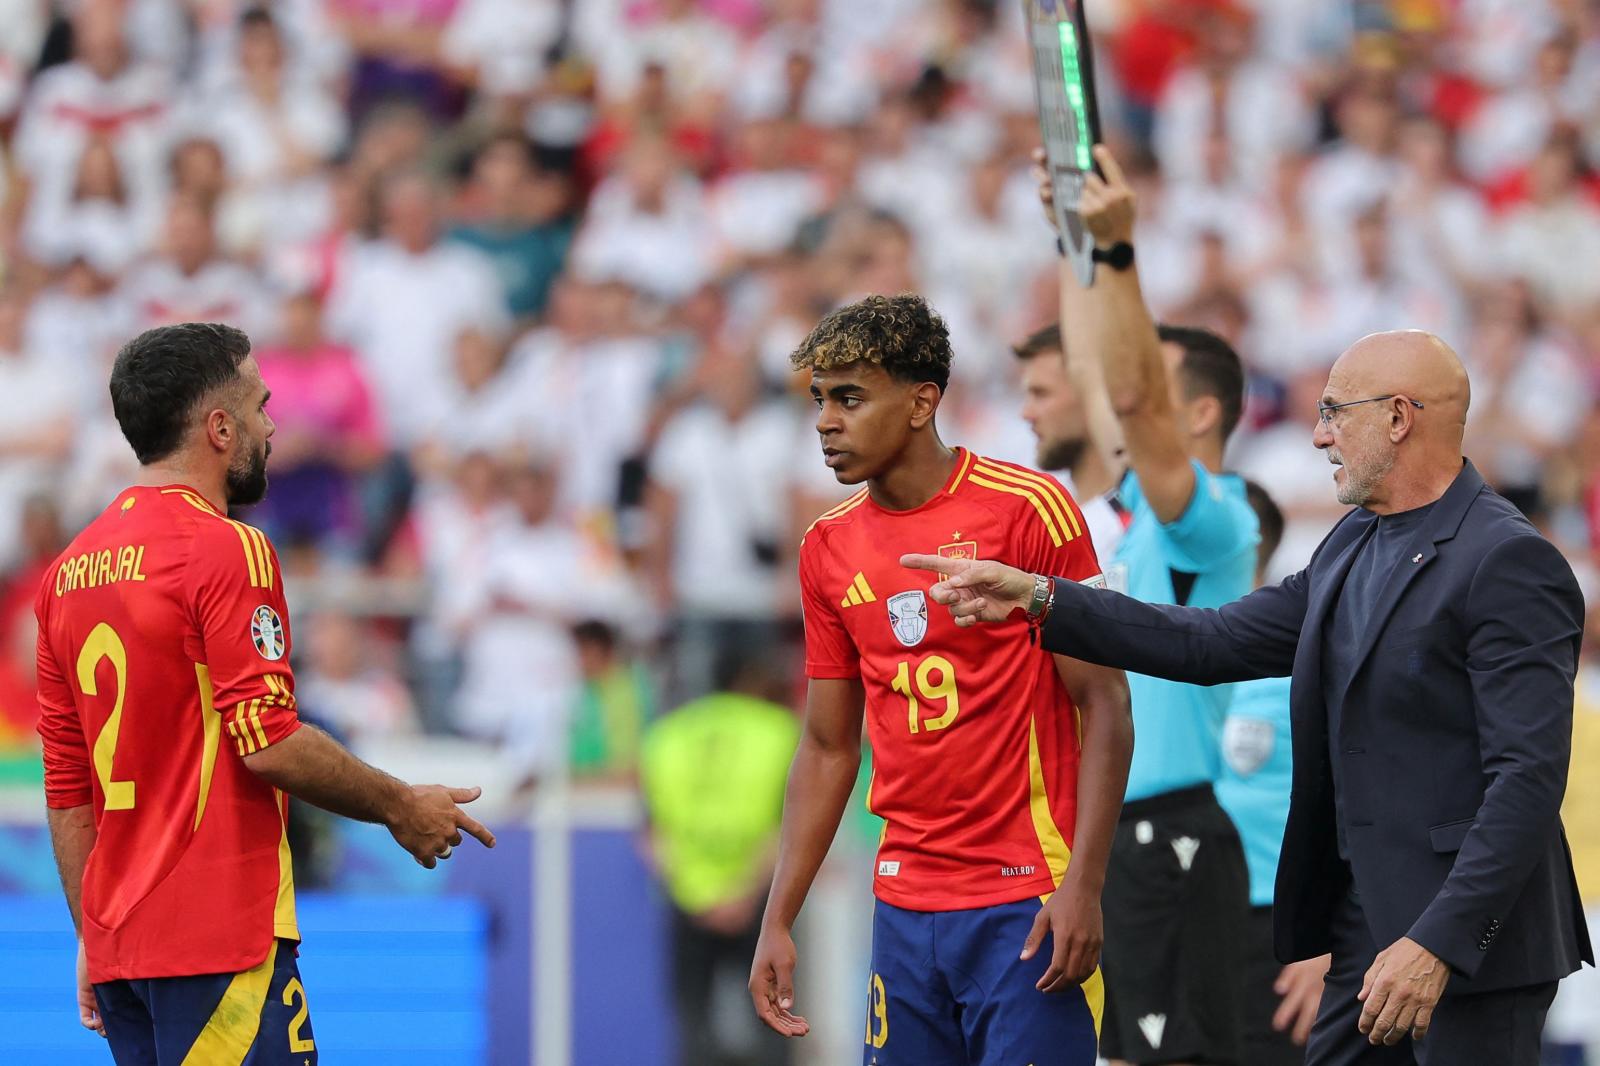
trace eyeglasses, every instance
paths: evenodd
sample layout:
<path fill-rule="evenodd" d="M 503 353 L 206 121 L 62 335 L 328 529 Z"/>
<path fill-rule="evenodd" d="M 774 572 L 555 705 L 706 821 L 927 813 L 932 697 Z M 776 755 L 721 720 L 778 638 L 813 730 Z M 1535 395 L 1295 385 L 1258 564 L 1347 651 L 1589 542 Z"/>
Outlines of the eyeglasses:
<path fill-rule="evenodd" d="M 1321 423 L 1325 426 L 1331 427 L 1333 422 L 1333 415 L 1336 411 L 1353 406 L 1401 398 L 1418 410 L 1425 408 L 1423 403 L 1406 397 L 1401 397 L 1395 394 L 1381 396 L 1335 404 L 1319 404 L 1317 409 Z"/>

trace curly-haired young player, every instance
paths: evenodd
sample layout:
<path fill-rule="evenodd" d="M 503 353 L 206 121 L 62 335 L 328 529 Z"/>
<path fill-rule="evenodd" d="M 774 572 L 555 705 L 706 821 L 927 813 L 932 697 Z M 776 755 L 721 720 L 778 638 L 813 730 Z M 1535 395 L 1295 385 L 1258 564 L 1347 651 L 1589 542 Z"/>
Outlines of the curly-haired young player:
<path fill-rule="evenodd" d="M 959 630 L 945 612 L 929 613 L 927 590 L 936 578 L 902 569 L 899 555 L 916 550 L 956 558 L 996 555 L 1095 582 L 1101 575 L 1081 514 L 1061 485 L 1045 475 L 944 445 L 934 419 L 949 377 L 951 351 L 944 322 L 919 297 L 867 297 L 824 318 L 792 357 L 796 368 L 810 368 L 823 456 L 841 483 L 867 486 L 817 520 L 802 540 L 800 562 L 809 684 L 803 736 L 790 773 L 778 861 L 749 984 L 756 1011 L 767 1024 L 784 1035 L 803 1036 L 810 1026 L 793 1011 L 796 952 L 790 930 L 837 827 L 857 772 L 863 715 L 875 757 L 869 807 L 887 821 L 876 864 L 874 929 L 864 1059 L 867 1064 L 1088 1066 L 1095 1061 L 1102 993 L 1097 966 L 1101 940 L 1100 894 L 1133 744 L 1127 685 L 1121 673 L 1046 654 L 1036 646 L 1026 617 L 994 630 Z"/>
<path fill-rule="evenodd" d="M 121 491 L 48 570 L 38 596 L 38 680 L 49 826 L 64 891 L 78 935 L 78 1003 L 82 1024 L 106 1037 L 117 1062 L 306 1066 L 316 1062 L 316 1047 L 295 959 L 299 937 L 286 821 L 287 793 L 343 816 L 384 824 L 416 861 L 432 869 L 468 833 L 492 847 L 494 836 L 456 805 L 477 798 L 478 790 L 408 785 L 365 764 L 297 715 L 290 659 L 292 640 L 278 557 L 262 532 L 228 517 L 229 509 L 263 498 L 273 422 L 265 410 L 269 395 L 244 334 L 229 326 L 189 323 L 147 330 L 119 351 L 109 384 L 116 418 L 143 468 L 139 484 Z"/>

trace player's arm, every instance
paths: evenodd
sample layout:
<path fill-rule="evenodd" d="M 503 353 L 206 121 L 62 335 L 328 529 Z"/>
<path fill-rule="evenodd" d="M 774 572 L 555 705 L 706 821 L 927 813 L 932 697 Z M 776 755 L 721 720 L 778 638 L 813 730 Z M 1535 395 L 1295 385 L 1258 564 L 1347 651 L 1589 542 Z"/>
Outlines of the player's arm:
<path fill-rule="evenodd" d="M 1056 992 L 1089 979 L 1098 963 L 1103 940 L 1101 898 L 1115 829 L 1120 813 L 1134 742 L 1129 686 L 1122 671 L 1055 655 L 1056 669 L 1079 711 L 1082 734 L 1076 817 L 1071 858 L 1061 885 L 1037 918 L 1022 953 L 1025 960 L 1035 953 L 1046 932 L 1054 933 L 1052 963 L 1036 984 L 1042 992 Z"/>
<path fill-rule="evenodd" d="M 40 718 L 38 727 L 43 749 L 48 827 L 59 876 L 72 921 L 79 938 L 77 958 L 77 1002 L 81 1025 L 104 1036 L 104 1027 L 88 976 L 82 936 L 81 890 L 85 868 L 97 838 L 90 781 L 90 759 L 72 692 L 48 644 L 48 611 L 43 590 L 35 604 L 40 629 L 36 647 L 36 672 Z"/>
<path fill-rule="evenodd" d="M 859 772 L 864 690 L 859 678 L 814 678 L 809 682 L 804 724 L 787 783 L 778 855 L 748 987 L 758 1015 L 765 1024 L 785 1036 L 804 1036 L 810 1024 L 793 1012 L 793 973 L 797 959 L 791 931 L 813 881 L 830 848 Z"/>
<path fill-rule="evenodd" d="M 278 789 L 332 813 L 357 820 L 385 825 L 398 843 L 422 865 L 430 869 L 455 846 L 461 843 L 463 829 L 491 848 L 496 843 L 492 833 L 456 805 L 478 799 L 481 788 L 450 788 L 438 785 L 412 786 L 366 764 L 317 727 L 303 724 L 285 739 L 243 757 L 246 767 Z"/>
<path fill-rule="evenodd" d="M 292 642 L 277 556 L 261 533 L 217 520 L 197 526 L 185 583 L 204 648 L 216 708 L 227 730 L 223 748 L 240 757 L 248 769 L 278 789 L 337 814 L 382 824 L 421 865 L 431 868 L 460 841 L 462 829 L 492 848 L 494 837 L 456 805 L 478 797 L 478 789 L 451 789 L 438 785 L 410 786 L 363 763 L 326 734 L 300 722 L 289 660 Z"/>
<path fill-rule="evenodd" d="M 1137 263 L 1119 271 L 1101 264 L 1091 287 L 1085 289 L 1065 259 L 1060 268 L 1062 339 L 1076 383 L 1082 391 L 1092 419 L 1096 408 L 1113 412 L 1125 451 L 1112 467 L 1130 466 L 1139 477 L 1142 491 L 1162 523 L 1178 520 L 1195 492 L 1196 478 L 1179 429 L 1160 340 L 1141 293 Z M 1084 221 L 1100 248 L 1134 239 L 1135 197 L 1116 161 L 1104 146 L 1097 146 L 1094 153 L 1106 178 L 1087 173 L 1079 207 Z M 1098 356 L 1099 380 L 1084 366 Z"/>

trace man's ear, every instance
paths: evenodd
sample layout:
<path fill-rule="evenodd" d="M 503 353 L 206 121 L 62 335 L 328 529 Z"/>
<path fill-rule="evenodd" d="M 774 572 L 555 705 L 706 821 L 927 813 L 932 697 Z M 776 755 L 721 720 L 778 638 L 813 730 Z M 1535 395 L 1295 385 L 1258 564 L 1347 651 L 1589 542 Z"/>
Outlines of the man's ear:
<path fill-rule="evenodd" d="M 923 382 L 916 385 L 913 391 L 913 401 L 911 423 L 913 429 L 919 430 L 932 421 L 942 397 L 942 390 L 933 382 Z"/>
<path fill-rule="evenodd" d="M 1201 437 L 1209 434 L 1220 425 L 1222 417 L 1221 403 L 1215 396 L 1201 395 L 1188 402 L 1187 406 L 1189 414 L 1189 432 L 1191 436 Z"/>
<path fill-rule="evenodd" d="M 208 411 L 204 417 L 202 428 L 211 447 L 218 452 L 227 452 L 237 439 L 237 429 L 232 417 L 225 409 L 218 407 Z"/>
<path fill-rule="evenodd" d="M 1397 444 L 1405 440 L 1415 428 L 1416 419 L 1414 410 L 1409 403 L 1397 398 L 1391 402 L 1391 424 L 1389 434 L 1393 443 Z"/>

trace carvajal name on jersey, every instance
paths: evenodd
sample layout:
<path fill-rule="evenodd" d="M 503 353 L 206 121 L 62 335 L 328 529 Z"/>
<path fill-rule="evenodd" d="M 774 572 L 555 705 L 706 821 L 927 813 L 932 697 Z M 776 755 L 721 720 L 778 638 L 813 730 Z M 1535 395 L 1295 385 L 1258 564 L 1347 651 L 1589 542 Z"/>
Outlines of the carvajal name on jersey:
<path fill-rule="evenodd" d="M 146 576 L 142 571 L 143 545 L 134 546 L 130 545 L 70 557 L 63 561 L 57 571 L 54 589 L 57 596 L 80 589 L 94 588 L 121 581 L 145 582 Z"/>
<path fill-rule="evenodd" d="M 1036 872 L 1037 866 L 1032 864 L 1020 866 L 1003 866 L 1000 871 L 1002 877 L 1032 876 Z"/>

